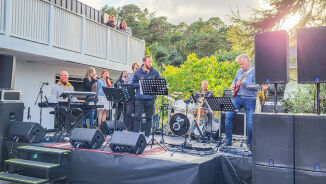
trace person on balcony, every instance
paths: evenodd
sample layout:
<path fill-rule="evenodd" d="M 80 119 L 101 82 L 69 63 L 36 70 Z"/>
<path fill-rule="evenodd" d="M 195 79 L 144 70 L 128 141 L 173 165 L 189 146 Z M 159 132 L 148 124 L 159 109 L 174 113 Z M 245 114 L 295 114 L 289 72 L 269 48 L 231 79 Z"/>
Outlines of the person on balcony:
<path fill-rule="evenodd" d="M 120 31 L 130 36 L 132 36 L 132 30 L 128 27 L 127 26 L 126 21 L 121 21 L 119 28 L 119 32 Z"/>
<path fill-rule="evenodd" d="M 108 21 L 106 25 L 114 29 L 117 29 L 117 26 L 115 24 L 115 16 L 113 15 L 109 15 L 109 17 Z"/>

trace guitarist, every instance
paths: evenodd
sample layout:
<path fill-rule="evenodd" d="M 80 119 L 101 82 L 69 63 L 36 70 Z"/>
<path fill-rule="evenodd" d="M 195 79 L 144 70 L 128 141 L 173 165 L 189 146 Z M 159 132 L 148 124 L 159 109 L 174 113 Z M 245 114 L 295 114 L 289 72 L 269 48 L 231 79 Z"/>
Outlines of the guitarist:
<path fill-rule="evenodd" d="M 247 141 L 247 148 L 251 151 L 252 127 L 252 114 L 254 113 L 256 105 L 256 97 L 258 90 L 259 86 L 255 82 L 255 70 L 253 66 L 250 61 L 249 56 L 242 54 L 236 58 L 236 60 L 240 66 L 240 68 L 237 72 L 233 82 L 230 88 L 234 91 L 238 92 L 233 96 L 232 102 L 236 110 L 240 110 L 243 106 L 246 113 L 246 119 Z M 226 112 L 226 119 L 225 123 L 226 129 L 226 140 L 224 144 L 226 146 L 232 146 L 232 136 L 233 120 L 236 112 Z"/>

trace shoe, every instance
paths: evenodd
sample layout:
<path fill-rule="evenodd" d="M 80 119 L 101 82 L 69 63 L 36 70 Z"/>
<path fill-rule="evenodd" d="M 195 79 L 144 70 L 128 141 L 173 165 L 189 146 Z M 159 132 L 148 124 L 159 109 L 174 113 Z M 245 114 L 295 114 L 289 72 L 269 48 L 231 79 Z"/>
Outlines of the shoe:
<path fill-rule="evenodd" d="M 230 141 L 226 140 L 223 145 L 226 146 L 232 146 L 232 141 Z"/>

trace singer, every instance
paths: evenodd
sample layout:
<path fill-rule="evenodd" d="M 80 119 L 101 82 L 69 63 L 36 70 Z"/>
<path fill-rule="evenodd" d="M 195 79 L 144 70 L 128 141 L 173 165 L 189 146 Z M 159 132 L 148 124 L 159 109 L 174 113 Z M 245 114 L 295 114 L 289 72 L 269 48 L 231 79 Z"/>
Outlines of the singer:
<path fill-rule="evenodd" d="M 133 77 L 132 83 L 132 87 L 136 89 L 136 96 L 135 94 L 136 99 L 135 106 L 136 104 L 135 119 L 133 128 L 134 132 L 138 132 L 140 131 L 142 116 L 142 112 L 145 111 L 146 123 L 145 131 L 145 135 L 147 138 L 149 137 L 152 123 L 152 118 L 154 111 L 154 105 L 156 97 L 155 95 L 145 95 L 140 92 L 139 80 L 142 79 L 161 79 L 160 75 L 158 71 L 152 68 L 152 57 L 150 56 L 145 56 L 143 59 L 143 64 L 140 68 L 140 69 L 136 71 Z"/>

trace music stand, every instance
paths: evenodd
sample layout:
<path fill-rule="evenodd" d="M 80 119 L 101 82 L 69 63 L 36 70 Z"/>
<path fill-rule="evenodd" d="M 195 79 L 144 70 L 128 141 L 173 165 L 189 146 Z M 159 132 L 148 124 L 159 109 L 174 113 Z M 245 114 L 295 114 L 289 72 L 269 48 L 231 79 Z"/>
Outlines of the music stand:
<path fill-rule="evenodd" d="M 222 117 L 222 112 L 225 111 L 225 112 L 230 111 L 235 111 L 235 108 L 230 97 L 205 97 L 205 99 L 210 110 L 211 109 L 213 111 L 220 111 L 220 117 Z M 217 144 L 213 149 L 211 153 L 213 153 L 216 148 L 220 146 L 221 140 L 221 123 L 223 122 L 220 122 L 219 133 L 219 139 Z"/>
<path fill-rule="evenodd" d="M 115 114 L 114 127 L 114 131 L 116 131 L 117 125 L 117 119 L 116 117 L 118 109 L 118 102 L 124 101 L 123 100 L 124 98 L 122 89 L 120 88 L 116 88 L 102 87 L 103 89 L 103 91 L 108 101 L 113 101 L 115 105 Z"/>
<path fill-rule="evenodd" d="M 140 81 L 139 79 L 140 87 L 140 93 L 142 93 L 146 95 L 168 95 L 168 90 L 167 86 L 166 81 L 165 79 L 141 79 Z M 161 147 L 166 151 L 167 149 L 160 144 L 154 137 L 154 130 L 153 128 L 152 134 L 152 138 L 150 141 L 151 147 L 151 149 L 154 144 L 154 141 Z M 161 126 L 162 130 L 161 130 L 163 133 L 163 116 L 162 118 L 162 122 Z"/>

